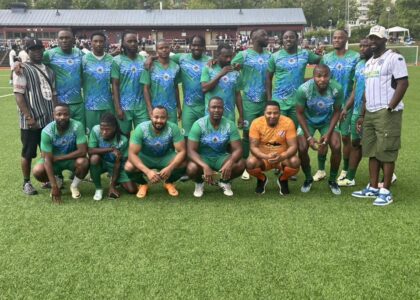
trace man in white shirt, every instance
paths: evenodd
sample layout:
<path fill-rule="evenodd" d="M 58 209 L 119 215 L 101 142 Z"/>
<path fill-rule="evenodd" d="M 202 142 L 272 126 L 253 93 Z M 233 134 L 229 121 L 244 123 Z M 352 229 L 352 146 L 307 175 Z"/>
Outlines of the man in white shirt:
<path fill-rule="evenodd" d="M 363 156 L 369 157 L 369 164 L 370 182 L 366 188 L 361 191 L 353 192 L 352 196 L 363 198 L 375 198 L 373 205 L 384 206 L 393 202 L 393 198 L 389 188 L 391 184 L 391 180 L 401 143 L 401 134 L 402 114 L 404 106 L 402 99 L 408 87 L 408 74 L 405 60 L 403 56 L 388 49 L 386 49 L 387 33 L 384 27 L 377 25 L 372 27 L 368 36 L 371 44 L 373 55 L 366 63 L 364 72 L 365 78 L 365 105 L 363 126 L 362 147 Z M 378 189 L 378 179 L 381 166 L 383 166 L 384 176 L 384 183 L 382 188 Z"/>
<path fill-rule="evenodd" d="M 17 53 L 18 47 L 15 43 L 14 45 L 13 43 L 12 48 L 9 53 L 9 64 L 12 71 L 10 75 L 9 85 L 10 83 L 12 86 L 13 78 L 13 72 L 15 60 L 17 59 Z"/>

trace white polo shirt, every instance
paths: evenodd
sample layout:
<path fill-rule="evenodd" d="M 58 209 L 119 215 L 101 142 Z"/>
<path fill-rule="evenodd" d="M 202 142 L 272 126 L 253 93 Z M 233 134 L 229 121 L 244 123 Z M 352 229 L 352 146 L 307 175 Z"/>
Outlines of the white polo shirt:
<path fill-rule="evenodd" d="M 364 71 L 365 79 L 365 86 L 366 108 L 369 112 L 374 112 L 386 108 L 390 102 L 394 94 L 396 86 L 396 80 L 401 78 L 408 77 L 408 73 L 406 63 L 403 56 L 388 49 L 380 57 L 376 58 L 372 57 L 366 63 Z M 402 110 L 404 107 L 402 100 L 394 110 Z"/>

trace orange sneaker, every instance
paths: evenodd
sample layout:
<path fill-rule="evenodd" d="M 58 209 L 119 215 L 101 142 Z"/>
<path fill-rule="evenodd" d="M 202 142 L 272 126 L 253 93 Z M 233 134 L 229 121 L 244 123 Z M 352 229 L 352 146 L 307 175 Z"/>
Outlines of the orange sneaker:
<path fill-rule="evenodd" d="M 173 183 L 164 183 L 164 187 L 167 191 L 169 195 L 175 197 L 179 195 L 179 192 L 178 191 Z"/>
<path fill-rule="evenodd" d="M 142 198 L 146 197 L 148 189 L 149 188 L 147 184 L 143 184 L 145 185 L 139 185 L 137 195 L 136 193 L 137 198 Z"/>

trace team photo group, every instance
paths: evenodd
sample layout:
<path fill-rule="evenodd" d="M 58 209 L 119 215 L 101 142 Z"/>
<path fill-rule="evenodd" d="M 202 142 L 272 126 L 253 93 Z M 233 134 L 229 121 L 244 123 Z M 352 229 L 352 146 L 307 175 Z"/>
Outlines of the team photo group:
<path fill-rule="evenodd" d="M 324 180 L 333 194 L 339 196 L 343 187 L 351 188 L 356 185 L 356 172 L 362 157 L 367 157 L 370 182 L 364 188 L 352 190 L 352 197 L 371 198 L 375 206 L 386 206 L 394 201 L 390 188 L 396 177 L 394 170 L 401 143 L 401 126 L 404 106 L 402 100 L 408 86 L 407 66 L 403 56 L 386 48 L 388 36 L 385 27 L 377 25 L 371 28 L 368 36 L 360 41 L 359 52 L 347 49 L 348 33 L 337 29 L 332 36 L 333 50 L 323 56 L 299 47 L 299 35 L 293 31 L 283 32 L 281 49 L 274 53 L 268 51 L 269 36 L 264 29 L 256 29 L 251 32 L 251 47 L 235 54 L 231 44 L 220 42 L 213 58 L 206 54 L 205 38 L 197 35 L 190 39 L 188 53 L 172 53 L 170 44 L 164 40 L 156 41 L 156 55 L 146 57 L 140 54 L 137 32 L 126 31 L 122 34 L 120 49 L 115 53 L 106 53 L 107 39 L 103 32 L 94 32 L 90 38 L 91 51 L 82 51 L 74 46 L 74 36 L 70 28 L 58 31 L 58 46 L 47 50 L 39 39 L 26 39 L 25 47 L 29 60 L 12 64 L 13 89 L 18 107 L 22 146 L 21 163 L 23 178 L 23 192 L 28 195 L 43 194 L 51 196 L 54 203 L 62 203 L 64 171 L 70 171 L 69 191 L 73 200 L 82 197 L 79 186 L 83 180 L 92 181 L 92 194 L 82 196 L 101 201 L 104 197 L 117 198 L 124 192 L 143 198 L 153 191 L 149 188 L 154 184 L 162 185 L 170 197 L 191 197 L 177 191 L 177 181 L 189 181 L 193 197 L 201 198 L 209 185 L 218 186 L 225 196 L 233 196 L 232 180 L 237 179 L 257 181 L 255 187 L 248 188 L 258 195 L 264 194 L 269 180 L 268 171 L 274 172 L 280 197 L 289 194 L 289 180 L 295 180 L 300 170 L 305 177 L 299 188 L 302 195 L 311 191 L 314 182 Z M 45 190 L 38 192 L 31 182 L 32 175 Z M 317 160 L 311 168 L 310 151 L 315 151 Z M 312 77 L 305 78 L 305 71 L 310 64 Z M 328 150 L 330 154 L 329 168 L 326 169 Z M 39 147 L 42 157 L 37 159 Z"/>

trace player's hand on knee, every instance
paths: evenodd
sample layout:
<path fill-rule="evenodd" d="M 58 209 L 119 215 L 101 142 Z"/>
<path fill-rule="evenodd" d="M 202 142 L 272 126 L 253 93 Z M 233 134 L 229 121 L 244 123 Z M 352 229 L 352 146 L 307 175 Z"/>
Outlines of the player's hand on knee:
<path fill-rule="evenodd" d="M 152 183 L 156 183 L 160 182 L 161 178 L 158 173 L 153 170 L 150 170 L 147 174 L 148 180 Z"/>

